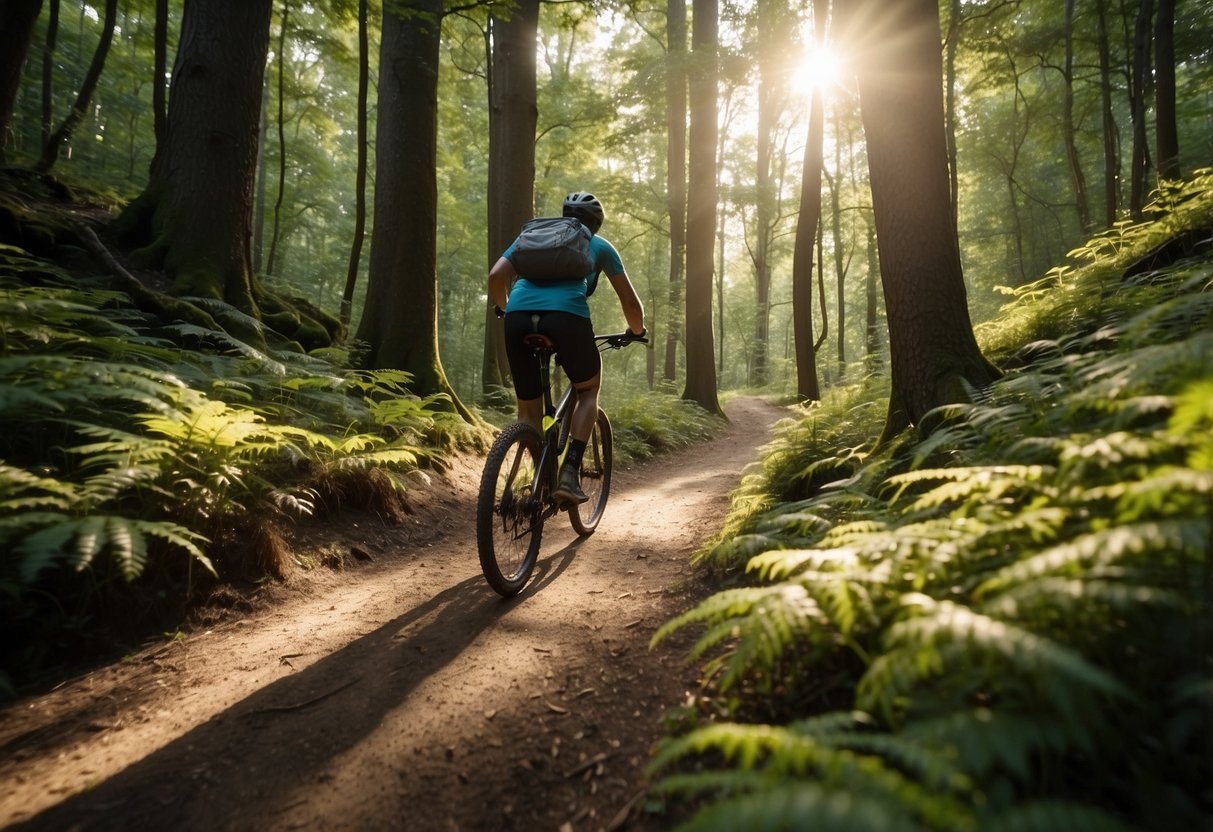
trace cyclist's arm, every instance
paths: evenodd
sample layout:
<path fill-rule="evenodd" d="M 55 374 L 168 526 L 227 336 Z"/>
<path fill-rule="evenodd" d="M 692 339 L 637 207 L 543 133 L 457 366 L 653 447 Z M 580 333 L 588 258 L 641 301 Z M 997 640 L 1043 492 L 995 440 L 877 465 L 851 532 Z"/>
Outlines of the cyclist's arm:
<path fill-rule="evenodd" d="M 608 275 L 611 284 L 619 298 L 628 326 L 633 334 L 640 335 L 645 333 L 643 305 L 625 271 L 615 275 Z"/>
<path fill-rule="evenodd" d="M 516 274 L 511 262 L 502 256 L 493 266 L 490 271 L 488 281 L 489 298 L 495 305 L 504 310 L 507 304 L 509 288 L 512 284 Z"/>

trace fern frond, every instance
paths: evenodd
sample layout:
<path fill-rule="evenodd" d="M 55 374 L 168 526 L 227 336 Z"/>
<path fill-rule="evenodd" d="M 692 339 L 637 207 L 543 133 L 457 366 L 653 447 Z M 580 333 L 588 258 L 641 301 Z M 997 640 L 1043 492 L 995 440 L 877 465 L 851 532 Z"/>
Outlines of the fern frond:
<path fill-rule="evenodd" d="M 1188 517 L 1177 519 L 1117 526 L 1090 533 L 1058 545 L 1002 569 L 978 587 L 974 596 L 980 599 L 1009 587 L 1046 576 L 1084 568 L 1101 567 L 1119 563 L 1131 558 L 1147 556 L 1170 555 L 1199 561 L 1205 552 L 1211 529 L 1210 520 L 1205 517 Z"/>
<path fill-rule="evenodd" d="M 692 623 L 707 623 L 711 627 L 693 650 L 693 655 L 699 655 L 728 638 L 736 641 L 734 649 L 724 661 L 725 671 L 719 683 L 722 690 L 727 690 L 747 674 L 768 670 L 791 645 L 802 639 L 809 639 L 816 624 L 825 621 L 820 608 L 803 586 L 796 583 L 783 583 L 764 587 L 728 590 L 711 596 L 696 607 L 667 623 L 656 632 L 651 642 L 654 646 L 675 631 Z"/>
<path fill-rule="evenodd" d="M 94 515 L 78 518 L 56 513 L 31 513 L 0 520 L 0 539 L 13 542 L 12 551 L 18 562 L 18 573 L 25 584 L 33 583 L 43 570 L 62 562 L 76 571 L 88 567 L 99 555 L 106 553 L 115 561 L 125 579 L 132 580 L 143 571 L 148 553 L 147 536 L 155 537 L 175 548 L 183 550 L 214 575 L 214 566 L 196 543 L 206 541 L 201 535 L 173 523 L 141 520 L 126 517 Z"/>
<path fill-rule="evenodd" d="M 798 573 L 804 569 L 827 570 L 832 568 L 839 570 L 846 569 L 858 562 L 858 556 L 855 550 L 844 548 L 834 549 L 781 549 L 763 552 L 752 557 L 746 567 L 746 571 L 756 573 L 762 580 L 779 580 Z"/>
<path fill-rule="evenodd" d="M 965 779 L 945 776 L 933 788 L 926 788 L 878 756 L 834 745 L 834 739 L 861 745 L 862 739 L 856 735 L 828 736 L 774 726 L 723 723 L 698 729 L 683 737 L 667 741 L 660 746 L 649 770 L 655 773 L 685 759 L 711 753 L 718 754 L 729 764 L 744 773 L 761 772 L 769 777 L 793 780 L 789 785 L 799 788 L 809 784 L 804 779 L 811 777 L 842 793 L 862 795 L 867 803 L 882 803 L 896 808 L 900 816 L 927 818 L 933 828 L 946 824 L 944 819 L 965 820 L 967 812 L 952 795 L 965 787 Z M 747 776 L 743 781 L 748 787 L 763 785 L 757 797 L 765 798 L 781 787 L 776 783 L 763 783 Z M 880 743 L 873 738 L 873 747 Z"/>
<path fill-rule="evenodd" d="M 886 653 L 874 661 L 858 685 L 856 706 L 893 718 L 893 703 L 923 682 L 946 673 L 948 667 L 963 666 L 969 668 L 969 685 L 1005 686 L 1018 676 L 1037 685 L 1053 706 L 1070 716 L 1075 716 L 1076 702 L 1089 702 L 1093 696 L 1132 700 L 1132 692 L 1117 678 L 1086 660 L 1081 654 L 1056 641 L 949 601 L 937 601 L 919 593 L 903 598 L 903 609 L 919 609 L 922 613 L 895 623 L 886 634 Z"/>

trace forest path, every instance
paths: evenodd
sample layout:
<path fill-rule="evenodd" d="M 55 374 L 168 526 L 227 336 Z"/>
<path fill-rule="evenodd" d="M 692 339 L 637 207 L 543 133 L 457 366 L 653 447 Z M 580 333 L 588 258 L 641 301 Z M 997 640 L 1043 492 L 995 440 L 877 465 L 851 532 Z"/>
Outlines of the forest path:
<path fill-rule="evenodd" d="M 663 732 L 662 715 L 698 686 L 696 668 L 687 664 L 685 639 L 649 650 L 652 633 L 707 592 L 689 566 L 689 555 L 721 525 L 742 471 L 788 411 L 754 398 L 738 398 L 726 408 L 732 425 L 714 440 L 618 473 L 606 515 L 594 536 L 579 542 L 562 515 L 548 522 L 537 571 L 520 597 L 503 601 L 488 588 L 478 568 L 472 516 L 479 463 L 466 461 L 439 485 L 435 505 L 417 515 L 414 534 L 373 524 L 350 538 L 347 530 L 313 529 L 307 537 L 318 553 L 397 550 L 367 565 L 333 575 L 316 569 L 266 607 L 159 645 L 0 711 L 0 827 L 17 829 L 336 830 L 660 829 L 664 824 L 638 807 L 646 783 L 643 768 Z"/>

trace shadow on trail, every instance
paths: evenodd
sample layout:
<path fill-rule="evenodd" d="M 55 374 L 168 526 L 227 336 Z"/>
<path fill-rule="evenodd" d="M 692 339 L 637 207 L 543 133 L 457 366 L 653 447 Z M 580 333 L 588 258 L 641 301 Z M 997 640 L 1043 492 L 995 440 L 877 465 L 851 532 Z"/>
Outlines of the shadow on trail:
<path fill-rule="evenodd" d="M 451 662 L 525 598 L 548 587 L 570 565 L 581 541 L 576 540 L 540 560 L 528 588 L 516 599 L 500 599 L 477 573 L 291 676 L 276 680 L 98 785 L 9 828 L 13 830 L 206 829 L 242 828 L 241 819 L 252 805 L 270 808 L 303 787 L 315 787 L 326 780 L 327 765 L 366 739 L 420 684 Z M 257 773 L 272 771 L 276 777 L 263 783 Z"/>

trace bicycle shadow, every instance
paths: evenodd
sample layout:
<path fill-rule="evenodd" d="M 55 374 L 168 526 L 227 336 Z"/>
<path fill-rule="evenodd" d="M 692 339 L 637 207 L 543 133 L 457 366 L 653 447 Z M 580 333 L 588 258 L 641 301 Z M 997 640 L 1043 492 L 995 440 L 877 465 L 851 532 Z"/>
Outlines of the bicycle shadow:
<path fill-rule="evenodd" d="M 274 681 L 99 784 L 12 826 L 11 830 L 62 830 L 203 829 L 246 828 L 249 816 L 263 809 L 273 809 L 289 796 L 318 786 L 331 762 L 357 746 L 397 711 L 415 689 L 450 663 L 529 596 L 547 589 L 570 565 L 582 539 L 577 539 L 539 561 L 530 583 L 518 597 L 502 599 L 493 592 L 479 574 L 463 580 L 296 673 Z M 273 786 L 259 779 L 258 772 L 274 772 Z"/>

